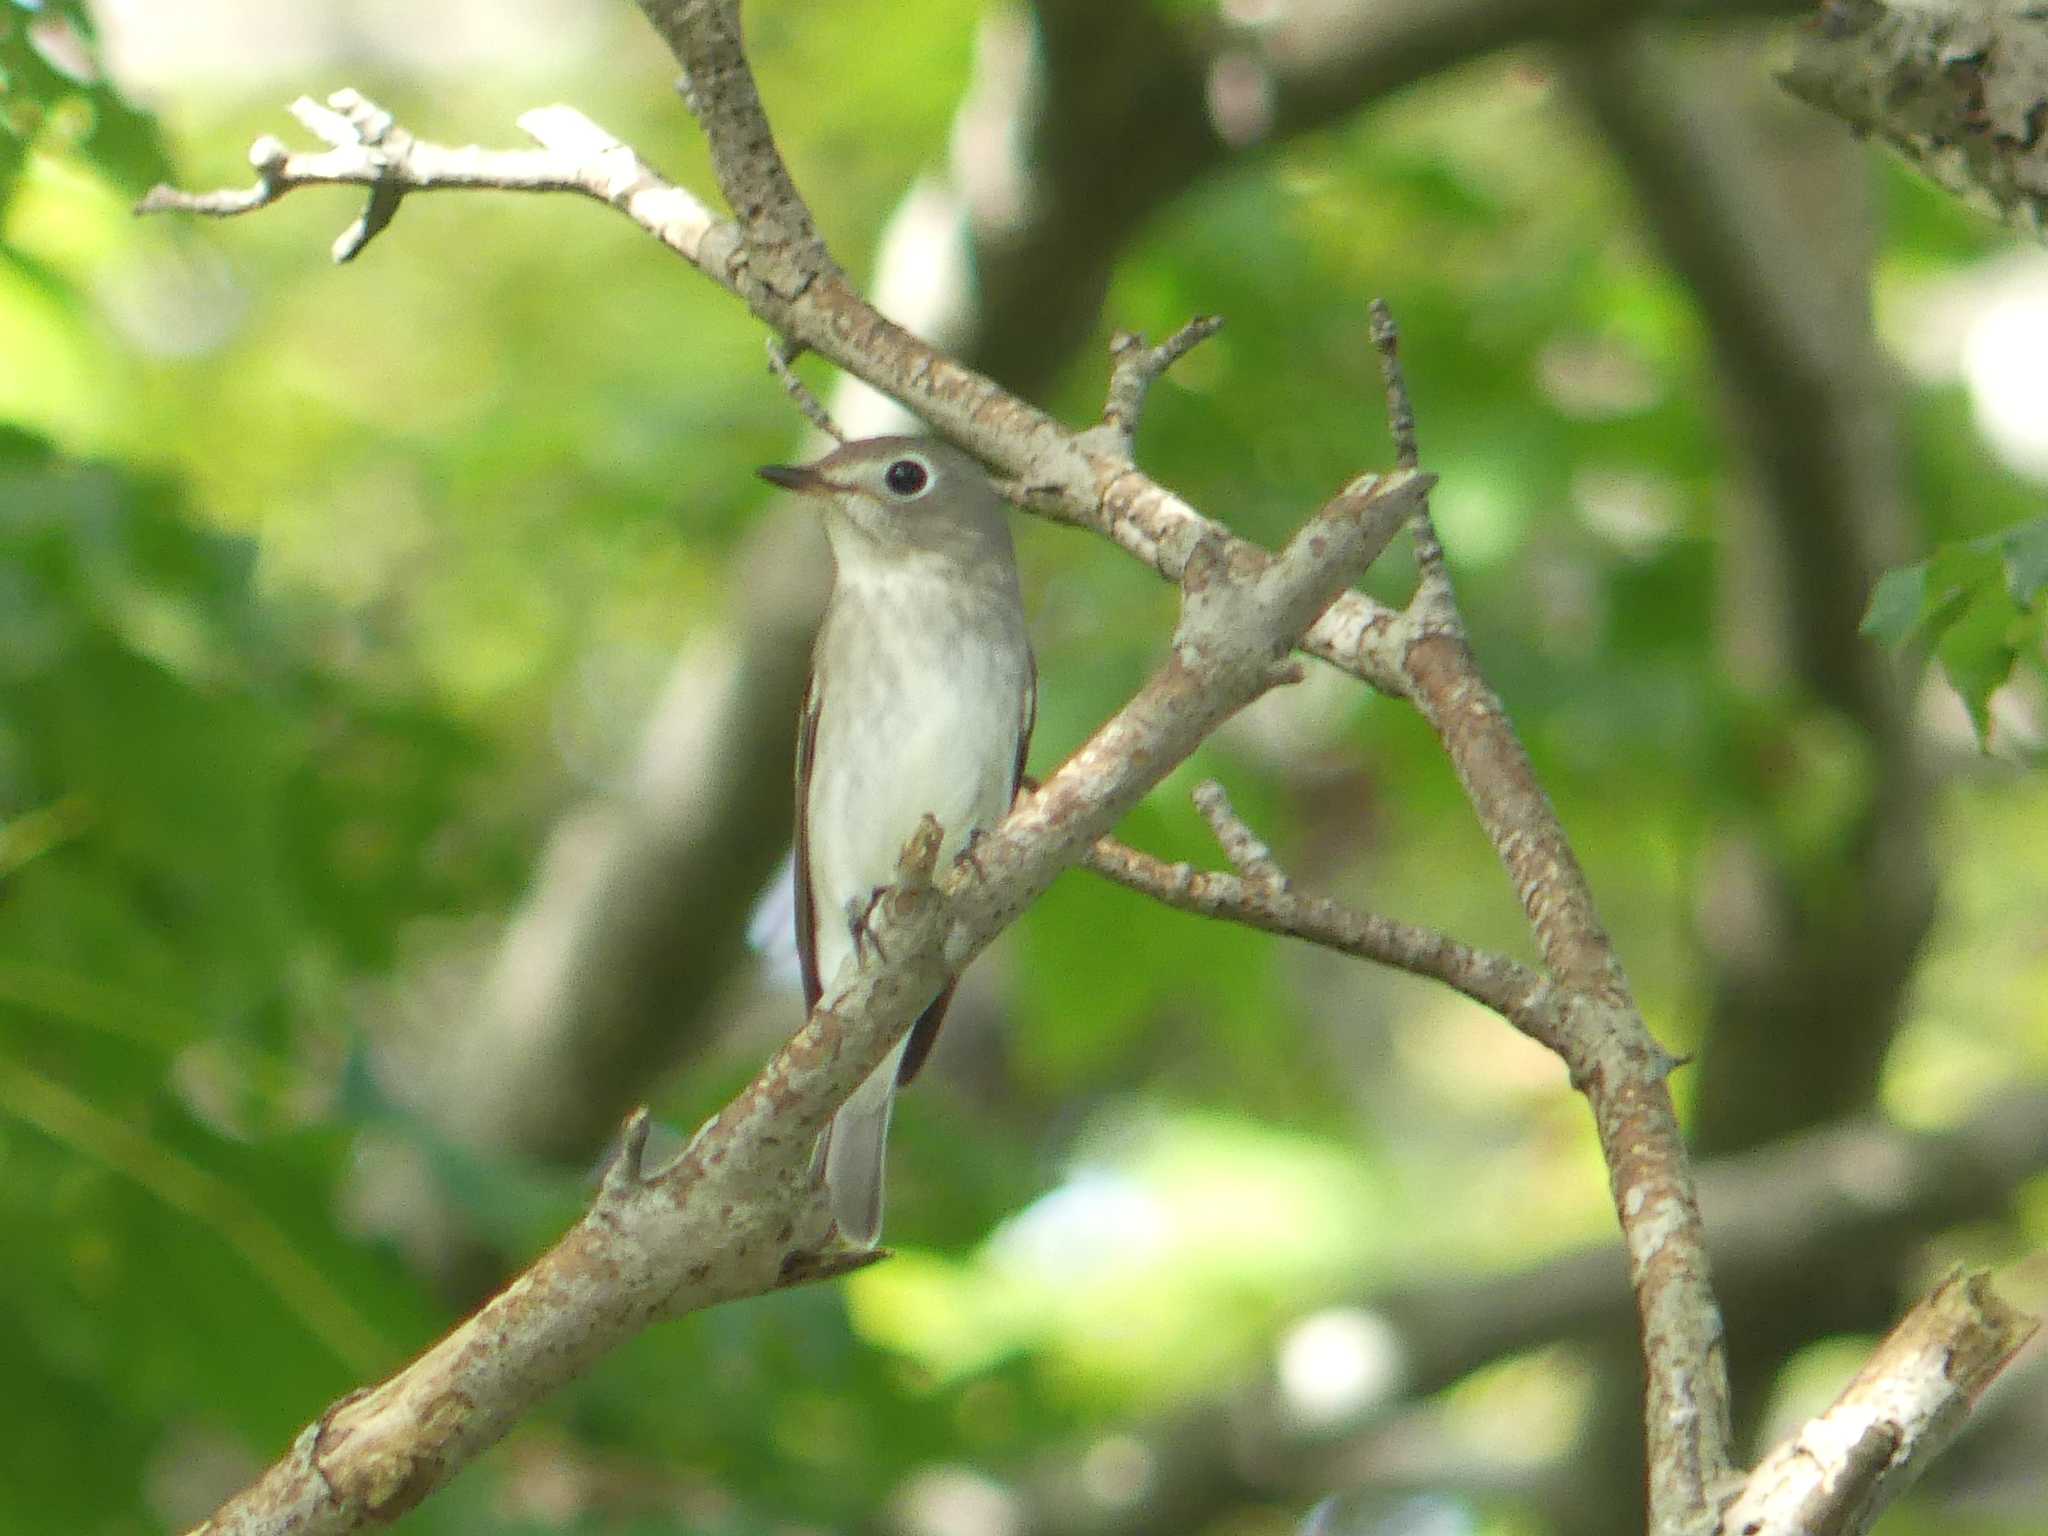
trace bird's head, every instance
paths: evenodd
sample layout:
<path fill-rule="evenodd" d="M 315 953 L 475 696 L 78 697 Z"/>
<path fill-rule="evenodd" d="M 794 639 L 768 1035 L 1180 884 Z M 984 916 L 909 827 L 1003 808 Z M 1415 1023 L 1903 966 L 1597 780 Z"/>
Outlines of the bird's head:
<path fill-rule="evenodd" d="M 808 466 L 765 466 L 757 472 L 770 483 L 821 502 L 836 559 L 842 564 L 872 565 L 923 558 L 966 564 L 992 559 L 1007 563 L 1013 557 L 1003 501 L 973 458 L 948 444 L 929 437 L 889 436 L 847 442 Z"/>

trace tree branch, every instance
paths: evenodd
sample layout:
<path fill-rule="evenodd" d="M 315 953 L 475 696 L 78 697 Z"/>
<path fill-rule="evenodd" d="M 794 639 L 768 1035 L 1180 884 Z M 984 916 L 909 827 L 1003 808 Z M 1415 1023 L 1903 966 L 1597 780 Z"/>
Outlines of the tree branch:
<path fill-rule="evenodd" d="M 1031 398 L 1094 326 L 1115 256 L 1157 208 L 1213 172 L 1479 51 L 1613 23 L 1662 8 L 1645 0 L 1445 0 L 1366 7 L 1299 0 L 1252 23 L 1182 31 L 1152 8 L 1070 0 L 993 4 L 982 20 L 973 77 L 953 120 L 948 167 L 908 191 L 887 229 L 872 290 L 875 304 L 924 338 Z M 689 1056 L 733 964 L 745 954 L 735 893 L 767 880 L 786 840 L 767 797 L 787 760 L 815 608 L 785 529 L 770 526 L 749 540 L 729 684 L 707 705 L 700 657 L 686 658 L 648 724 L 629 787 L 582 803 L 563 818 L 497 953 L 473 1024 L 451 1036 L 447 1071 L 432 1074 L 427 1109 L 437 1122 L 477 1145 L 580 1163 L 592 1155 L 654 1074 Z M 881 398 L 848 378 L 840 411 L 863 431 L 880 431 Z"/>
<path fill-rule="evenodd" d="M 949 168 L 913 186 L 888 228 L 873 289 L 878 309 L 1029 398 L 1095 325 L 1114 257 L 1160 206 L 1245 155 L 1328 123 L 1413 80 L 1487 50 L 1662 10 L 1653 0 L 1451 0 L 1365 6 L 1298 0 L 1250 25 L 1180 31 L 1151 7 L 1080 0 L 992 5 L 983 19 L 974 77 L 953 122 Z M 742 582 L 734 682 L 707 711 L 699 690 L 671 689 L 650 721 L 629 790 L 587 802 L 565 817 L 497 956 L 475 1023 L 452 1043 L 449 1088 L 428 1106 L 436 1119 L 478 1144 L 569 1161 L 587 1160 L 654 1073 L 687 1056 L 741 946 L 734 892 L 766 880 L 778 855 L 765 795 L 785 761 L 807 652 L 809 604 L 791 589 L 787 540 L 772 532 L 751 542 L 750 567 L 774 578 Z M 1264 106 L 1249 116 L 1228 107 L 1231 99 Z M 842 403 L 849 424 L 875 415 Z M 1791 10 L 1791 0 L 1743 7 Z M 915 271 L 914 287 L 891 274 Z"/>
<path fill-rule="evenodd" d="M 1562 1000 L 1545 976 L 1505 956 L 1472 948 L 1438 931 L 1356 911 L 1332 900 L 1295 895 L 1262 843 L 1230 813 L 1219 786 L 1211 782 L 1197 789 L 1196 797 L 1213 819 L 1227 818 L 1226 850 L 1244 872 L 1236 875 L 1195 870 L 1186 863 L 1170 863 L 1106 836 L 1090 848 L 1083 862 L 1094 873 L 1175 909 L 1297 939 L 1442 983 L 1496 1013 L 1554 1051 L 1561 1050 Z"/>
<path fill-rule="evenodd" d="M 1829 1409 L 1803 1426 L 1762 1460 L 1723 1518 L 1722 1536 L 1860 1536 L 1956 1435 L 1980 1394 L 2040 1327 L 2040 1319 L 2018 1312 L 1995 1294 L 1985 1274 L 1955 1272 L 1903 1319 Z"/>
<path fill-rule="evenodd" d="M 1555 1047 L 1592 1110 L 1629 1256 L 1648 1371 L 1646 1406 L 1651 1530 L 1658 1533 L 1695 1532 L 1711 1522 L 1734 1475 L 1723 1326 L 1713 1291 L 1690 1165 L 1665 1079 L 1676 1062 L 1648 1032 L 1576 858 L 1501 702 L 1476 666 L 1447 574 L 1423 580 L 1400 626 L 1399 664 L 1409 696 L 1437 734 L 1489 839 L 1507 870 L 1555 983 L 1565 995 L 1563 1025 Z M 1395 422 L 1411 420 L 1397 368 L 1386 379 Z M 1396 343 L 1390 324 L 1381 324 L 1379 341 L 1388 357 Z"/>
<path fill-rule="evenodd" d="M 1256 143 L 1268 147 L 1473 52 L 1647 7 L 1505 0 L 1432 0 L 1428 6 L 1329 6 L 1300 0 L 1254 24 L 1182 33 L 1147 6 L 1104 7 L 1093 0 L 1039 0 L 991 8 L 982 23 L 973 79 L 954 118 L 948 173 L 919 181 L 891 220 L 875 281 L 876 305 L 937 346 L 1032 396 L 1095 323 L 1113 257 L 1157 207 L 1253 148 L 1218 88 L 1253 71 L 1271 115 Z M 473 1024 L 451 1035 L 446 1067 L 428 1077 L 426 1111 L 464 1141 L 525 1155 L 586 1162 L 654 1073 L 687 1056 L 732 964 L 745 953 L 735 892 L 767 879 L 780 852 L 769 795 L 787 755 L 815 605 L 781 527 L 750 539 L 727 686 L 704 687 L 702 657 L 686 658 L 650 720 L 629 783 L 563 816 L 493 962 Z M 548 166 L 532 157 L 466 151 L 490 172 L 481 185 L 569 190 L 568 179 L 612 181 Z M 460 1291 L 496 1259 L 442 1250 L 443 1268 Z M 564 113 L 555 141 L 607 151 L 609 137 Z M 866 432 L 883 430 L 871 395 L 842 407 Z M 349 116 L 303 104 L 300 111 L 328 130 Z M 914 288 L 891 274 L 917 272 Z M 1105 158 L 1102 142 L 1128 149 Z"/>
<path fill-rule="evenodd" d="M 909 406 L 940 431 L 1018 481 L 1030 508 L 1105 534 L 1169 581 L 1180 583 L 1194 547 L 1218 539 L 1235 560 L 1264 556 L 1134 468 L 1113 428 L 1076 435 L 988 379 L 930 348 L 865 304 L 830 261 L 796 271 L 810 245 L 788 233 L 790 218 L 773 221 L 779 245 L 767 264 L 775 281 L 763 282 L 739 224 L 713 218 L 697 198 L 661 178 L 636 153 L 575 110 L 557 105 L 524 113 L 519 125 L 543 146 L 540 152 L 446 149 L 406 136 L 401 154 L 361 141 L 318 155 L 288 155 L 247 195 L 189 194 L 158 187 L 138 207 L 141 212 L 187 211 L 225 215 L 252 211 L 301 186 L 388 184 L 402 194 L 445 188 L 573 192 L 608 203 L 737 297 L 775 330 Z M 1345 592 L 1302 639 L 1303 647 L 1389 693 L 1402 692 L 1400 674 L 1383 648 L 1394 613 L 1361 593 Z M 749 134 L 722 115 L 714 121 L 720 132 L 749 142 L 714 150 L 729 168 L 754 153 Z M 479 159 L 491 167 L 488 179 L 466 169 Z"/>
<path fill-rule="evenodd" d="M 1751 698 L 1750 763 L 1716 821 L 1694 906 L 1707 1003 L 1691 1130 L 1702 1155 L 1740 1150 L 1867 1110 L 1875 1101 L 1885 1056 L 1905 1016 L 1909 981 L 1933 916 L 1937 876 L 1930 838 L 1933 780 L 1912 724 L 1910 695 L 1858 627 L 1873 581 L 1910 548 L 1911 503 L 1902 469 L 1893 381 L 1872 330 L 1869 307 L 1872 214 L 1861 182 L 1862 153 L 1824 121 L 1783 99 L 1748 50 L 1694 45 L 1683 54 L 1643 32 L 1617 32 L 1576 49 L 1566 71 L 1632 189 L 1645 227 L 1700 310 L 1718 374 L 1734 468 L 1721 561 L 1723 675 Z M 1730 1310 L 1732 1383 L 1740 1425 L 1760 1417 L 1778 1368 L 1804 1342 L 1833 1326 L 1839 1299 L 1821 1284 L 1794 1286 L 1747 1313 Z M 1797 737 L 1823 722 L 1855 756 L 1856 784 L 1831 799 L 1827 835 L 1786 838 L 1786 802 L 1796 775 L 1766 765 L 1798 756 Z"/>
<path fill-rule="evenodd" d="M 1795 96 L 1846 121 L 1858 136 L 1877 135 L 1935 182 L 1982 211 L 2037 239 L 2048 238 L 2048 143 L 2039 132 L 2041 113 L 2048 108 L 2048 21 L 2037 8 L 2019 5 L 1895 5 L 1876 0 L 1830 0 L 1804 30 L 1783 83 Z"/>

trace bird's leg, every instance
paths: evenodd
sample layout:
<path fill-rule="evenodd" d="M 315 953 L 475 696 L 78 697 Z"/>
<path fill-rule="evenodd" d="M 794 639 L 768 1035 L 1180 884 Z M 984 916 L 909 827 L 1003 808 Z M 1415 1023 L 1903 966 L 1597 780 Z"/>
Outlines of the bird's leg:
<path fill-rule="evenodd" d="M 864 903 L 858 898 L 850 898 L 847 905 L 847 917 L 857 956 L 870 949 L 874 956 L 887 963 L 888 957 L 875 928 L 875 917 L 890 889 L 887 885 L 874 886 Z"/>
<path fill-rule="evenodd" d="M 988 829 L 974 826 L 969 832 L 962 848 L 955 858 L 956 865 L 964 863 L 971 868 L 979 881 L 985 884 L 989 875 L 981 861 L 979 849 Z"/>

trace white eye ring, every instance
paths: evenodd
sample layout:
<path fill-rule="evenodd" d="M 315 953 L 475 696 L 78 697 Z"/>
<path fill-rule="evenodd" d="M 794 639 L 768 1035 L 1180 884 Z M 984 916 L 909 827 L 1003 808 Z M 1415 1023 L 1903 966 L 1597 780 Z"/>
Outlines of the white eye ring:
<path fill-rule="evenodd" d="M 884 470 L 882 478 L 885 488 L 897 499 L 906 501 L 915 499 L 928 491 L 933 479 L 929 464 L 917 455 L 906 454 L 893 460 Z"/>

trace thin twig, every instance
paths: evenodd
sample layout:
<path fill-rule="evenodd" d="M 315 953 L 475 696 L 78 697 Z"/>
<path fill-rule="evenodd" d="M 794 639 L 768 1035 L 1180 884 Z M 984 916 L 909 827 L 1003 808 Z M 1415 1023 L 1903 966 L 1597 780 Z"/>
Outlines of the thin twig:
<path fill-rule="evenodd" d="M 823 404 L 795 372 L 792 365 L 801 352 L 801 348 L 772 334 L 764 339 L 769 369 L 781 382 L 786 392 L 799 411 L 815 428 L 835 441 L 843 443 L 847 438 Z"/>
<path fill-rule="evenodd" d="M 1192 318 L 1164 342 L 1152 347 L 1141 333 L 1118 331 L 1111 341 L 1112 375 L 1102 415 L 1103 425 L 1117 435 L 1127 453 L 1134 440 L 1152 387 L 1177 361 L 1223 328 L 1223 318 L 1211 315 Z"/>
<path fill-rule="evenodd" d="M 1415 416 L 1400 360 L 1398 331 L 1387 301 L 1374 298 L 1369 307 L 1371 339 L 1378 354 L 1386 397 L 1388 422 L 1398 465 L 1411 466 L 1419 462 Z M 1448 584 L 1443 550 L 1426 507 L 1418 513 L 1412 525 L 1418 567 L 1423 578 L 1425 593 Z"/>
<path fill-rule="evenodd" d="M 382 148 L 364 141 L 354 124 L 358 115 L 374 123 L 381 110 L 354 91 L 340 91 L 328 99 L 354 108 L 347 113 L 300 98 L 292 113 L 331 145 L 327 151 L 293 154 L 276 136 L 264 135 L 253 143 L 249 158 L 259 177 L 253 188 L 194 194 L 160 184 L 137 203 L 137 214 L 176 212 L 229 218 L 261 209 L 299 188 L 322 186 L 382 187 L 398 195 L 421 191 L 573 192 L 612 205 L 694 265 L 732 286 L 726 269 L 739 244 L 730 221 L 716 219 L 694 195 L 662 178 L 625 144 L 574 109 L 559 105 L 532 109 L 518 123 L 542 147 L 531 150 L 489 150 L 477 146 L 447 147 L 404 134 L 394 148 L 395 130 L 386 127 Z M 336 241 L 337 253 L 351 243 L 356 225 Z M 350 255 L 361 249 L 362 240 L 354 240 Z"/>
<path fill-rule="evenodd" d="M 1192 798 L 1232 866 L 1247 879 L 1284 894 L 1288 890 L 1289 880 L 1270 848 L 1235 811 L 1223 787 L 1217 780 L 1207 780 L 1194 790 Z"/>
<path fill-rule="evenodd" d="M 1199 871 L 1184 863 L 1171 863 L 1106 837 L 1091 846 L 1084 863 L 1094 873 L 1173 908 L 1293 938 L 1439 982 L 1504 1017 L 1518 1029 L 1552 1049 L 1558 1048 L 1562 1017 L 1561 999 L 1542 974 L 1505 956 L 1467 946 L 1439 931 L 1357 911 L 1330 900 L 1296 895 L 1285 887 L 1251 876 Z"/>
<path fill-rule="evenodd" d="M 1398 465 L 1410 466 L 1419 462 L 1415 417 L 1399 356 L 1398 331 L 1388 304 L 1383 298 L 1375 298 L 1369 307 L 1371 337 L 1379 357 L 1386 396 L 1389 431 L 1395 445 Z"/>

